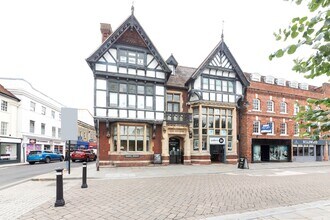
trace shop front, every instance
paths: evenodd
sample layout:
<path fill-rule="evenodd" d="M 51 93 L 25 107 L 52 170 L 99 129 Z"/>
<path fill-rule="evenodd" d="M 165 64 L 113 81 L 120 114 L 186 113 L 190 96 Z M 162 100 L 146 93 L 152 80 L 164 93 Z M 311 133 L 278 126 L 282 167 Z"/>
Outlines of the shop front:
<path fill-rule="evenodd" d="M 301 162 L 322 161 L 324 157 L 325 153 L 326 140 L 321 140 L 301 139 L 293 139 L 292 143 L 293 149 L 293 161 Z"/>
<path fill-rule="evenodd" d="M 286 162 L 290 161 L 291 156 L 290 151 L 291 153 L 291 140 L 275 139 L 252 139 L 252 161 L 255 162 Z"/>
<path fill-rule="evenodd" d="M 21 139 L 19 138 L 8 138 L 0 137 L 0 164 L 9 163 L 16 163 L 21 162 L 21 158 L 20 160 L 21 154 Z"/>

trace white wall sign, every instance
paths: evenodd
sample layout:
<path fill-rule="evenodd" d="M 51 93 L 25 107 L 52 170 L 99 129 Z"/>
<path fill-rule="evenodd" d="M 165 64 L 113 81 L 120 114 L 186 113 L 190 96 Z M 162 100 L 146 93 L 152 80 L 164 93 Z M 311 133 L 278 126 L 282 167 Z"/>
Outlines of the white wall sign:
<path fill-rule="evenodd" d="M 77 109 L 71 108 L 61 108 L 61 139 L 62 141 L 71 140 L 77 140 L 77 133 L 78 129 L 77 118 L 78 118 Z"/>

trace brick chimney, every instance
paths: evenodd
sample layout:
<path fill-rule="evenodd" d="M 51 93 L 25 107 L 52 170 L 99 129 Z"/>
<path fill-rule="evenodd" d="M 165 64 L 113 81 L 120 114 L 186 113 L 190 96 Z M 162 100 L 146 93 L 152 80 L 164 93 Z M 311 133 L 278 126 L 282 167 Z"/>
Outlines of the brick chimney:
<path fill-rule="evenodd" d="M 102 35 L 102 44 L 112 33 L 112 29 L 110 24 L 104 23 L 100 23 L 100 28 Z"/>

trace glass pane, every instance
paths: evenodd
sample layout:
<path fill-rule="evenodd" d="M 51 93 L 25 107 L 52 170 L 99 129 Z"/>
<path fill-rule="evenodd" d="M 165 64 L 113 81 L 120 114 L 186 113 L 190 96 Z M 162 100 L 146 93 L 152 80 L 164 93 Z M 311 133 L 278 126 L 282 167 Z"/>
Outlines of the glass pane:
<path fill-rule="evenodd" d="M 113 92 L 118 92 L 118 84 L 116 83 L 109 83 L 109 90 Z"/>
<path fill-rule="evenodd" d="M 127 85 L 125 84 L 120 84 L 120 92 L 125 92 L 126 94 L 127 90 Z"/>
<path fill-rule="evenodd" d="M 172 96 L 172 94 L 167 94 L 167 101 L 173 101 Z"/>
<path fill-rule="evenodd" d="M 221 118 L 221 128 L 226 128 L 226 118 L 227 117 L 223 116 Z"/>
<path fill-rule="evenodd" d="M 136 94 L 136 85 L 128 85 L 128 92 L 134 94 Z"/>
<path fill-rule="evenodd" d="M 143 140 L 137 140 L 137 151 L 143 151 Z"/>
<path fill-rule="evenodd" d="M 303 156 L 303 147 L 298 147 L 298 156 Z"/>
<path fill-rule="evenodd" d="M 156 86 L 156 95 L 160 95 L 164 96 L 164 87 L 162 86 Z"/>
<path fill-rule="evenodd" d="M 140 109 L 144 109 L 144 96 L 138 96 L 137 99 L 137 107 Z"/>
<path fill-rule="evenodd" d="M 137 90 L 138 94 L 144 94 L 144 86 L 138 86 L 138 92 Z"/>
<path fill-rule="evenodd" d="M 214 124 L 213 119 L 215 119 L 211 116 L 210 115 L 208 119 L 209 123 L 209 128 L 213 128 Z"/>
<path fill-rule="evenodd" d="M 228 129 L 231 129 L 232 127 L 232 117 L 229 117 L 227 118 L 228 122 Z"/>
<path fill-rule="evenodd" d="M 164 97 L 158 96 L 156 96 L 156 104 L 157 102 L 156 109 L 158 111 L 164 111 Z"/>
<path fill-rule="evenodd" d="M 297 147 L 293 147 L 293 156 L 297 156 Z"/>
<path fill-rule="evenodd" d="M 173 100 L 176 101 L 180 101 L 180 95 L 178 94 L 174 94 L 173 96 Z"/>
<path fill-rule="evenodd" d="M 146 86 L 146 94 L 149 95 L 153 95 L 154 94 L 153 87 L 149 86 Z"/>
<path fill-rule="evenodd" d="M 135 107 L 136 103 L 136 96 L 134 95 L 130 95 L 128 96 L 129 102 L 128 106 L 131 107 Z"/>
<path fill-rule="evenodd" d="M 216 91 L 221 91 L 221 80 L 216 80 Z"/>
<path fill-rule="evenodd" d="M 151 96 L 146 96 L 146 108 L 149 109 L 153 109 L 153 97 Z"/>
<path fill-rule="evenodd" d="M 198 115 L 194 115 L 193 118 L 193 126 L 194 128 L 198 128 L 199 126 L 199 119 Z"/>
<path fill-rule="evenodd" d="M 309 150 L 309 154 L 310 156 L 314 156 L 314 147 L 310 147 Z"/>
<path fill-rule="evenodd" d="M 110 106 L 118 106 L 118 94 L 116 93 L 110 93 L 109 100 L 110 98 Z"/>
<path fill-rule="evenodd" d="M 309 148 L 308 147 L 304 147 L 304 156 L 309 156 L 308 151 Z"/>
<path fill-rule="evenodd" d="M 129 140 L 129 151 L 135 151 L 135 140 Z"/>
<path fill-rule="evenodd" d="M 215 128 L 220 128 L 220 116 L 215 116 Z"/>
<path fill-rule="evenodd" d="M 172 112 L 173 107 L 172 104 L 173 103 L 167 103 L 167 110 L 168 112 Z"/>
<path fill-rule="evenodd" d="M 125 94 L 120 94 L 119 96 L 120 104 L 119 102 L 119 107 L 123 107 L 123 108 L 127 107 L 127 95 Z"/>
<path fill-rule="evenodd" d="M 127 140 L 123 140 L 122 138 L 124 137 L 121 137 L 122 141 L 121 139 L 121 145 L 120 150 L 123 151 L 127 151 Z"/>
<path fill-rule="evenodd" d="M 173 112 L 179 112 L 179 104 L 175 103 L 174 105 L 173 103 Z"/>

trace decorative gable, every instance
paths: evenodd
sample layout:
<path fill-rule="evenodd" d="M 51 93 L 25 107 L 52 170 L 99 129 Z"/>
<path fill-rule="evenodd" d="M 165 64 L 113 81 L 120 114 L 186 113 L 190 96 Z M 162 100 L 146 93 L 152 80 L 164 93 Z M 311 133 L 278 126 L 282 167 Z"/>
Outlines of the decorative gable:
<path fill-rule="evenodd" d="M 216 53 L 213 59 L 209 64 L 209 66 L 218 67 L 220 67 L 228 69 L 233 69 L 233 67 L 223 51 L 218 51 L 218 53 Z"/>

